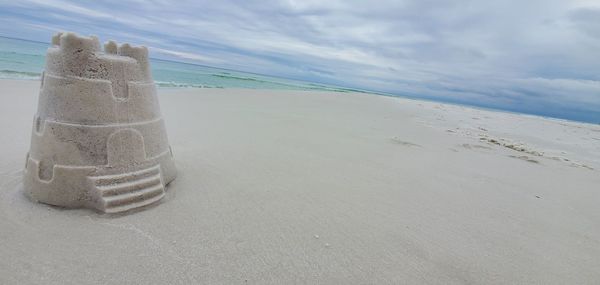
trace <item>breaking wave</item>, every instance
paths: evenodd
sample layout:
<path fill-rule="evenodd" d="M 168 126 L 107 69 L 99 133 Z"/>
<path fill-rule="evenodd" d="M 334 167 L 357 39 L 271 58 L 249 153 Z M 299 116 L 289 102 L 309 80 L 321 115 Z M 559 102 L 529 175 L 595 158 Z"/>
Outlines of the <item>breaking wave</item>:
<path fill-rule="evenodd" d="M 5 79 L 19 79 L 36 80 L 40 79 L 41 73 L 35 72 L 31 72 L 19 71 L 3 69 L 4 70 L 0 70 L 0 78 Z"/>

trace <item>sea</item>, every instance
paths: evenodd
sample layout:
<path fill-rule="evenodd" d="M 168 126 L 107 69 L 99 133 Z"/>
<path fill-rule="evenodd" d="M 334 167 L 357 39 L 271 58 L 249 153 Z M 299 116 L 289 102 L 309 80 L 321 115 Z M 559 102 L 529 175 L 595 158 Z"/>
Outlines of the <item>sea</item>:
<path fill-rule="evenodd" d="M 316 83 L 306 82 L 251 73 L 192 64 L 152 58 L 151 63 L 153 77 L 157 86 L 167 88 L 239 88 L 293 90 L 309 90 L 343 92 L 366 92 L 361 90 L 339 87 Z M 4 37 L 0 37 L 0 79 L 23 79 L 35 80 L 39 79 L 45 64 L 45 55 L 49 44 L 45 43 Z"/>
<path fill-rule="evenodd" d="M 580 112 L 576 110 L 570 113 L 566 111 L 552 111 L 542 108 L 524 109 L 517 106 L 502 108 L 492 105 L 479 104 L 475 102 L 456 101 L 449 98 L 436 98 L 419 95 L 403 94 L 402 95 L 348 88 L 318 83 L 314 83 L 232 70 L 187 63 L 151 58 L 151 64 L 153 77 L 158 88 L 239 88 L 318 91 L 349 92 L 357 92 L 412 99 L 466 106 L 473 108 L 519 114 L 525 114 L 561 120 L 569 120 L 596 124 L 600 124 L 600 111 L 588 112 Z M 14 79 L 35 80 L 39 79 L 45 64 L 45 55 L 49 44 L 45 43 L 4 37 L 0 36 L 0 79 Z"/>

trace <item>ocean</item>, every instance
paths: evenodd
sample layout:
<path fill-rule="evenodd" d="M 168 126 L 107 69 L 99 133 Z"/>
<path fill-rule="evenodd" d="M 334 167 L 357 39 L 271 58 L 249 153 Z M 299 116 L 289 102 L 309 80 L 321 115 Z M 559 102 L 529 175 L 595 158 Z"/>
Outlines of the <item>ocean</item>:
<path fill-rule="evenodd" d="M 154 80 L 158 87 L 191 88 L 240 88 L 294 90 L 309 90 L 343 92 L 365 92 L 365 91 L 322 84 L 299 81 L 262 75 L 186 63 L 157 59 L 151 59 L 152 72 Z M 0 79 L 24 79 L 35 80 L 39 79 L 45 64 L 45 53 L 50 44 L 10 38 L 0 37 Z"/>
<path fill-rule="evenodd" d="M 595 124 L 600 124 L 600 112 L 582 112 L 578 110 L 564 110 L 560 109 L 554 110 L 539 107 L 525 108 L 517 104 L 513 106 L 500 107 L 493 104 L 481 104 L 477 102 L 468 102 L 442 97 L 432 97 L 407 94 L 402 95 L 348 88 L 317 83 L 306 82 L 251 73 L 218 68 L 194 64 L 170 61 L 152 58 L 151 62 L 152 72 L 156 85 L 160 88 L 240 88 L 319 91 L 348 92 L 358 92 L 436 102 L 466 106 L 474 108 L 504 112 L 533 115 L 564 120 L 570 120 Z M 2 37 L 0 35 L 0 79 L 24 79 L 35 80 L 39 79 L 45 64 L 45 55 L 50 43 L 45 43 Z"/>

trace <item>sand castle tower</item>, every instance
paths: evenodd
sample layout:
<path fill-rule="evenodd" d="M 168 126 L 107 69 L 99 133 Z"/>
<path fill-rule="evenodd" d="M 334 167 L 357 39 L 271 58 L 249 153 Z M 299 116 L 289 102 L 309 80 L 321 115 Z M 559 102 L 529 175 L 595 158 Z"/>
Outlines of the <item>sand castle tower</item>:
<path fill-rule="evenodd" d="M 150 71 L 147 47 L 133 47 L 128 44 L 118 45 L 112 41 L 105 44 L 102 51 L 97 37 L 81 37 L 71 33 L 59 33 L 52 38 L 52 47 L 48 48 L 45 71 L 42 75 L 38 109 L 34 119 L 30 150 L 27 156 L 24 174 L 24 185 L 27 195 L 39 202 L 71 208 L 86 207 L 109 213 L 121 212 L 151 204 L 161 199 L 165 194 L 165 185 L 175 179 L 176 171 L 163 120 L 161 116 L 155 88 Z"/>

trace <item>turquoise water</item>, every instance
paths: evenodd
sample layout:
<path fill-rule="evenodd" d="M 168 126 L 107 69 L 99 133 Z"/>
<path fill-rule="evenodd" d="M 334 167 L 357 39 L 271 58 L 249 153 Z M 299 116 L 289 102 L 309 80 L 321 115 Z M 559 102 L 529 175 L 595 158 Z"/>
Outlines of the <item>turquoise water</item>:
<path fill-rule="evenodd" d="M 478 102 L 466 102 L 443 97 L 431 97 L 406 94 L 401 95 L 339 87 L 317 83 L 311 83 L 250 73 L 158 59 L 151 59 L 153 77 L 158 87 L 167 88 L 239 88 L 262 89 L 297 90 L 329 91 L 340 92 L 359 92 L 447 103 L 491 110 L 526 114 L 600 124 L 600 111 L 588 112 L 581 112 L 580 110 L 546 109 L 535 106 L 527 108 L 519 105 L 499 107 L 493 104 L 478 104 Z M 2 37 L 0 37 L 0 79 L 21 79 L 38 80 L 45 65 L 45 54 L 49 44 Z"/>
<path fill-rule="evenodd" d="M 286 79 L 204 66 L 156 59 L 151 59 L 153 77 L 158 87 L 205 88 L 240 88 L 263 89 L 304 90 L 312 90 L 346 92 L 363 92 L 365 91 Z M 0 79 L 29 79 L 34 80 L 39 79 L 45 64 L 45 54 L 49 44 L 9 38 L 0 37 Z"/>

